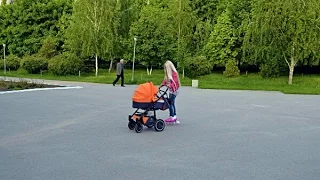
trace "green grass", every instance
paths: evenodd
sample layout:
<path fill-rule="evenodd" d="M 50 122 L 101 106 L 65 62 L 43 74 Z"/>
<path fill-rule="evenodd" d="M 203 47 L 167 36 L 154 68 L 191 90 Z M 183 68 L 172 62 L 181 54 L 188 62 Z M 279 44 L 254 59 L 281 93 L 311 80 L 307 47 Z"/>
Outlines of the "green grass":
<path fill-rule="evenodd" d="M 26 70 L 20 69 L 16 71 L 7 72 L 6 76 L 9 77 L 13 77 L 37 79 L 53 80 L 68 81 L 89 82 L 94 83 L 98 83 L 111 84 L 115 79 L 116 78 L 115 71 L 111 71 L 110 73 L 106 70 L 99 70 L 99 75 L 95 77 L 95 73 L 83 74 L 82 73 L 80 77 L 78 76 L 56 76 L 50 73 L 45 72 L 41 75 L 42 74 L 30 74 L 25 71 Z M 132 72 L 131 70 L 125 70 L 125 84 L 138 84 L 146 82 L 151 81 L 155 84 L 160 84 L 164 78 L 163 71 L 158 70 L 154 70 L 151 75 L 147 75 L 147 71 L 141 70 L 139 70 L 135 71 L 134 82 L 131 82 Z M 184 85 L 188 85 L 191 86 L 191 80 L 187 78 L 181 80 Z M 3 72 L 1 70 L 0 75 L 0 76 L 4 76 Z M 118 83 L 119 84 L 121 80 L 119 80 Z"/>
<path fill-rule="evenodd" d="M 241 76 L 234 78 L 225 78 L 219 74 L 212 74 L 207 76 L 201 77 L 199 80 L 199 87 L 207 89 L 221 89 L 244 90 L 255 90 L 274 91 L 278 91 L 282 92 L 286 94 L 320 94 L 320 76 L 313 75 L 307 76 L 302 76 L 304 77 L 298 75 L 294 76 L 292 85 L 288 85 L 288 77 L 283 77 L 267 79 L 262 78 L 260 75 L 256 74 L 241 75 Z"/>
<path fill-rule="evenodd" d="M 288 85 L 288 77 L 284 76 L 279 78 L 267 79 L 263 79 L 260 75 L 256 74 L 241 75 L 241 76 L 234 78 L 226 78 L 220 74 L 211 74 L 199 78 L 199 88 L 208 89 L 218 89 L 241 90 L 253 90 L 274 91 L 278 91 L 282 92 L 286 94 L 315 94 L 320 95 L 320 76 L 318 75 L 303 76 L 299 75 L 295 75 L 293 79 L 293 85 Z M 23 70 L 19 70 L 17 71 L 7 72 L 6 76 L 11 77 L 17 77 L 52 80 L 71 81 L 87 82 L 98 83 L 111 84 L 116 77 L 114 70 L 110 73 L 106 70 L 99 70 L 99 76 L 95 77 L 94 73 L 86 74 L 81 75 L 81 77 L 77 76 L 56 76 L 50 73 L 43 73 L 43 75 L 37 74 L 29 74 Z M 134 82 L 131 82 L 131 70 L 125 70 L 125 84 L 140 84 L 146 82 L 151 81 L 158 86 L 162 81 L 164 76 L 162 70 L 154 70 L 151 75 L 147 75 L 146 70 L 136 70 L 134 78 Z M 191 86 L 191 79 L 179 77 L 183 86 Z M 3 76 L 3 72 L 0 72 L 0 75 Z"/>

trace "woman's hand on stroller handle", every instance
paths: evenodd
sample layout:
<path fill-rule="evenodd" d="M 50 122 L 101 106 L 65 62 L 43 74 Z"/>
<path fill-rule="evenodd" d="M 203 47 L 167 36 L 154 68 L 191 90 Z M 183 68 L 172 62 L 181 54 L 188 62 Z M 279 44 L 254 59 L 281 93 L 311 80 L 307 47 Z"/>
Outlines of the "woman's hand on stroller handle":
<path fill-rule="evenodd" d="M 167 88 L 167 85 L 165 84 L 161 84 L 159 88 L 160 90 L 161 88 L 166 86 Z"/>
<path fill-rule="evenodd" d="M 159 88 L 159 92 L 162 93 L 167 93 L 168 89 L 169 89 L 168 85 L 165 84 L 161 84 Z M 165 87 L 167 88 L 164 90 L 160 88 Z"/>

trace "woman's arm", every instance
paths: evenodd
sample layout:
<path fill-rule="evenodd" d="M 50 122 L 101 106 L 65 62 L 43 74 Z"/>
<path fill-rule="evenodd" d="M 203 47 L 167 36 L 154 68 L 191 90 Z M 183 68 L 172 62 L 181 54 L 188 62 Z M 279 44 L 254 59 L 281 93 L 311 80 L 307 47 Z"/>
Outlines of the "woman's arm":
<path fill-rule="evenodd" d="M 162 85 L 166 85 L 167 84 L 167 80 L 165 78 L 161 84 Z"/>

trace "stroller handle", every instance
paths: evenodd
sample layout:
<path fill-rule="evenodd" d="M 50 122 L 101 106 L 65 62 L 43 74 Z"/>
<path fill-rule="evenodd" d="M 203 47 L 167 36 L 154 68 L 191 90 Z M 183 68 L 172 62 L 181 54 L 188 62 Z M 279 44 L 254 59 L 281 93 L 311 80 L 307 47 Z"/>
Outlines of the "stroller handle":
<path fill-rule="evenodd" d="M 159 88 L 160 97 L 157 98 L 159 98 L 167 94 L 167 93 L 169 89 L 166 85 L 161 85 Z M 163 87 L 167 87 L 166 88 L 165 90 L 160 89 Z"/>

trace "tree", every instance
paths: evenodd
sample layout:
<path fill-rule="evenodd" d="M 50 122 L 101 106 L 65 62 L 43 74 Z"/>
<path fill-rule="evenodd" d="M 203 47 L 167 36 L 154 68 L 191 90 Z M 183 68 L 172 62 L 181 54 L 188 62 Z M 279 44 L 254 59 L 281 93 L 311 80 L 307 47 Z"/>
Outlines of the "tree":
<path fill-rule="evenodd" d="M 174 22 L 174 18 L 172 13 L 170 10 L 169 5 L 167 1 L 150 1 L 150 4 L 143 7 L 142 11 L 141 11 L 139 20 L 133 23 L 130 30 L 130 39 L 133 39 L 134 36 L 138 36 L 136 54 L 137 59 L 144 63 L 148 66 L 158 65 L 162 64 L 165 60 L 170 59 L 174 56 L 176 46 L 175 35 L 176 30 L 174 24 L 171 22 Z M 129 44 L 130 49 L 133 49 L 133 43 Z"/>
<path fill-rule="evenodd" d="M 182 65 L 184 61 L 191 53 L 192 31 L 195 24 L 195 18 L 192 13 L 192 10 L 190 6 L 190 0 L 179 0 L 175 1 L 172 1 L 170 5 L 171 11 L 173 13 L 173 17 L 175 17 L 174 24 L 177 30 L 175 34 L 177 41 L 176 60 Z M 184 69 L 183 71 L 183 77 L 184 75 Z"/>
<path fill-rule="evenodd" d="M 57 0 L 53 1 L 47 0 L 20 0 L 12 4 L 4 6 L 0 6 L 0 20 L 0 41 L 7 44 L 9 53 L 17 55 L 21 57 L 27 54 L 33 54 L 37 53 L 42 45 L 44 39 L 48 36 L 57 36 L 60 29 L 57 24 L 63 13 L 67 13 L 70 12 L 71 6 L 71 0 L 63 1 L 65 0 Z"/>
<path fill-rule="evenodd" d="M 59 30 L 56 36 L 56 37 L 58 40 L 58 45 L 57 50 L 60 51 L 65 51 L 66 49 L 65 44 L 67 36 L 66 33 L 71 21 L 71 18 L 73 9 L 72 4 L 73 0 L 56 0 L 59 7 L 60 6 L 65 7 L 63 11 L 61 16 L 56 24 L 56 25 Z"/>
<path fill-rule="evenodd" d="M 39 53 L 40 56 L 46 58 L 46 59 L 50 59 L 54 57 L 56 54 L 57 56 L 57 39 L 52 37 L 48 37 L 44 40 L 43 44 L 38 53 Z"/>
<path fill-rule="evenodd" d="M 236 54 L 235 59 L 239 68 L 241 64 L 244 60 L 242 55 L 243 55 L 242 47 L 243 45 L 243 41 L 248 23 L 247 24 L 248 21 L 251 9 L 251 1 L 253 0 L 221 0 L 224 2 L 220 7 L 220 8 L 225 7 L 233 27 L 233 37 L 235 37 L 234 47 L 233 48 L 233 52 Z"/>
<path fill-rule="evenodd" d="M 236 37 L 234 37 L 234 31 L 233 26 L 229 17 L 228 12 L 225 12 L 221 14 L 221 15 L 218 19 L 218 21 L 216 25 L 215 25 L 210 37 L 208 43 L 205 47 L 205 51 L 206 55 L 213 64 L 222 65 L 224 66 L 228 60 L 235 60 L 236 55 L 237 57 L 238 52 L 234 50 L 235 47 Z"/>
<path fill-rule="evenodd" d="M 212 30 L 217 18 L 216 17 L 217 9 L 219 2 L 219 0 L 192 0 L 190 4 L 192 8 L 193 13 L 196 19 L 195 22 L 196 24 L 193 30 L 192 45 L 193 49 L 192 50 L 192 55 L 197 55 L 202 54 L 203 47 L 206 45 L 209 38 Z"/>
<path fill-rule="evenodd" d="M 111 57 L 113 56 L 116 39 L 116 25 L 117 21 L 115 17 L 115 11 L 117 3 L 117 0 L 78 0 L 74 2 L 73 8 L 73 12 L 71 20 L 70 28 L 68 30 L 68 40 L 69 46 L 71 50 L 79 53 L 83 56 L 95 56 L 95 68 L 96 66 L 95 74 L 97 77 L 98 73 L 98 57 Z"/>
<path fill-rule="evenodd" d="M 118 45 L 113 49 L 115 49 L 115 53 L 113 53 L 119 56 L 127 58 L 131 58 L 131 53 L 128 56 L 128 52 L 131 52 L 130 46 L 129 44 L 132 43 L 132 39 L 130 35 L 130 29 L 132 24 L 139 19 L 139 15 L 141 11 L 141 7 L 142 9 L 146 4 L 147 6 L 147 2 L 144 2 L 144 0 L 120 0 L 122 1 L 118 1 L 117 5 L 115 18 L 118 23 L 116 25 L 116 32 L 117 38 L 115 43 L 113 44 Z M 110 72 L 112 67 L 113 61 L 113 57 L 112 57 L 109 68 L 109 72 Z"/>
<path fill-rule="evenodd" d="M 139 15 L 141 11 L 141 8 L 145 6 L 147 4 L 139 0 L 122 0 L 118 2 L 119 9 L 118 16 L 119 20 L 118 29 L 119 36 L 124 39 L 127 38 L 129 38 L 130 34 L 130 28 L 132 24 L 133 23 L 139 19 Z"/>
<path fill-rule="evenodd" d="M 267 60 L 275 59 L 279 61 L 285 60 L 289 68 L 289 77 L 288 84 L 292 84 L 294 69 L 298 62 L 310 56 L 315 57 L 319 57 L 319 53 L 320 41 L 316 40 L 320 38 L 320 20 L 319 22 L 320 3 L 316 0 L 301 1 L 287 0 L 254 0 L 253 6 L 252 17 L 245 38 L 245 49 L 251 49 L 256 57 L 261 56 Z"/>
<path fill-rule="evenodd" d="M 215 24 L 216 16 L 216 12 L 219 2 L 219 0 L 192 0 L 190 3 L 191 6 L 195 15 L 199 20 L 199 21 L 206 22 L 207 20 L 211 22 L 209 23 Z"/>

